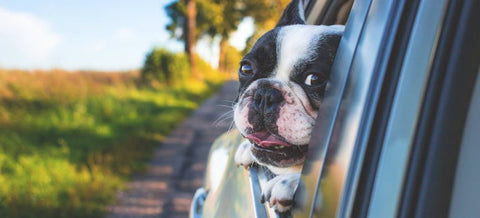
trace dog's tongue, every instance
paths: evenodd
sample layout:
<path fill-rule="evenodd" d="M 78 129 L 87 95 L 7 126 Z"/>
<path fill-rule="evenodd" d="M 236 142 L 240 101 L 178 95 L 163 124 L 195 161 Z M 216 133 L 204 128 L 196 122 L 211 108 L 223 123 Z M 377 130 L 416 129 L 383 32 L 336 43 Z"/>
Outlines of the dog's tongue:
<path fill-rule="evenodd" d="M 280 139 L 274 135 L 273 135 L 268 132 L 255 132 L 257 133 L 250 134 L 244 137 L 251 140 L 262 147 L 267 147 L 279 145 L 282 146 L 290 146 L 288 143 Z"/>

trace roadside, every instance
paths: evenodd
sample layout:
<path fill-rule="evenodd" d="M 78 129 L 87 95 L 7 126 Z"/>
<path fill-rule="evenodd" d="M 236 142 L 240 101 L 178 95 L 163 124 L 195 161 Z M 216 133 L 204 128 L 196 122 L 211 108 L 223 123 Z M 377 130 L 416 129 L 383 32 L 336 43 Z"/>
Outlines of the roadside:
<path fill-rule="evenodd" d="M 232 120 L 230 115 L 226 120 L 221 116 L 232 110 L 231 106 L 237 92 L 238 82 L 229 80 L 216 94 L 207 100 L 188 118 L 173 131 L 156 150 L 146 173 L 135 176 L 133 180 L 127 184 L 127 190 L 117 194 L 118 204 L 107 208 L 109 218 L 132 217 L 187 217 L 193 195 L 196 189 L 202 185 L 208 153 L 213 140 L 231 127 Z"/>

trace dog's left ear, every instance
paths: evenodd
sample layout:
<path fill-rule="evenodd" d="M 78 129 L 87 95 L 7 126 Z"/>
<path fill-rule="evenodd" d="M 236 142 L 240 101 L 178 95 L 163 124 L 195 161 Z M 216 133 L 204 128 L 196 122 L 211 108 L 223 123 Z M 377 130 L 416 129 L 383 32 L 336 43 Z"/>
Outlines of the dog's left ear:
<path fill-rule="evenodd" d="M 287 6 L 282 15 L 276 26 L 277 27 L 289 25 L 300 24 L 305 24 L 306 22 L 305 23 L 304 7 L 303 0 L 292 0 Z"/>

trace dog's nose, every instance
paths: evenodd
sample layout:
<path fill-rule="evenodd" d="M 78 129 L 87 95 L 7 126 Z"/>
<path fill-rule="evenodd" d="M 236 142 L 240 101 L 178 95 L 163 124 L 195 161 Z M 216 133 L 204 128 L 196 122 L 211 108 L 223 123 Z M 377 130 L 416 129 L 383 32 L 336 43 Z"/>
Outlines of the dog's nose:
<path fill-rule="evenodd" d="M 253 97 L 253 102 L 254 110 L 255 108 L 258 112 L 262 112 L 265 114 L 274 111 L 284 99 L 281 92 L 279 90 L 272 88 L 259 88 L 255 93 Z"/>

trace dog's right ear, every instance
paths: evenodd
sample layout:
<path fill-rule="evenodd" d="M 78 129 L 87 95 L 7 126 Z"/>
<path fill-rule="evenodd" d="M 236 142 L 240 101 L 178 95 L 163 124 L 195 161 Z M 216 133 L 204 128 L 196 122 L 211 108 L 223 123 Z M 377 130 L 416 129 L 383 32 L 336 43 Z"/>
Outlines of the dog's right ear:
<path fill-rule="evenodd" d="M 290 25 L 299 24 L 305 24 L 306 22 L 305 23 L 304 7 L 303 0 L 292 0 L 287 6 L 282 15 L 276 26 L 277 27 Z"/>

